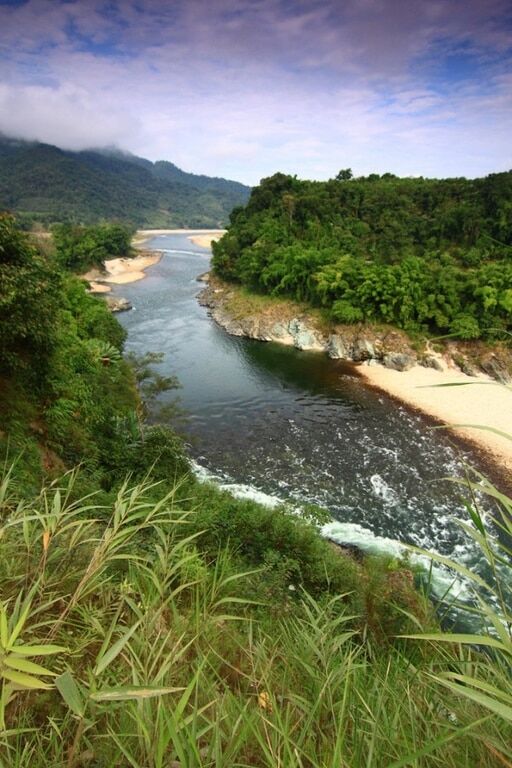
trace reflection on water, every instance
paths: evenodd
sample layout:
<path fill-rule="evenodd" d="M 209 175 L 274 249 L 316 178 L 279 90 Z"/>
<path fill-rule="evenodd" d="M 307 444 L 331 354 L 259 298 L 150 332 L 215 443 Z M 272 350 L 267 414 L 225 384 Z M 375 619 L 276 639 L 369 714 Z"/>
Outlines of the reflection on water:
<path fill-rule="evenodd" d="M 129 334 L 126 348 L 139 353 L 150 351 L 164 352 L 161 374 L 178 376 L 181 383 L 180 400 L 188 415 L 184 428 L 195 461 L 226 482 L 247 485 L 283 499 L 322 505 L 341 523 L 339 536 L 364 536 L 365 530 L 375 537 L 395 539 L 453 554 L 475 566 L 477 557 L 450 518 L 454 515 L 466 516 L 457 488 L 441 479 L 462 472 L 461 463 L 446 434 L 429 430 L 426 420 L 364 386 L 353 367 L 319 353 L 304 353 L 284 346 L 231 337 L 213 323 L 195 298 L 201 287 L 195 277 L 208 269 L 209 251 L 190 244 L 185 235 L 155 237 L 150 246 L 165 249 L 161 262 L 150 270 L 146 280 L 116 289 L 133 303 L 135 310 L 120 317 Z M 162 400 L 172 399 L 176 393 L 167 393 Z"/>

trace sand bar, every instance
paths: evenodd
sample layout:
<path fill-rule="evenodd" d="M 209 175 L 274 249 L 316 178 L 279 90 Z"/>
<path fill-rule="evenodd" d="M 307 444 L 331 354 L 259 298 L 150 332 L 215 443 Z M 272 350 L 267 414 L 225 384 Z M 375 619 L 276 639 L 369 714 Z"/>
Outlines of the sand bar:
<path fill-rule="evenodd" d="M 116 258 L 105 261 L 105 268 L 108 275 L 103 282 L 118 284 L 132 283 L 144 278 L 145 274 L 144 270 L 160 261 L 162 253 L 147 253 L 131 258 Z"/>
<path fill-rule="evenodd" d="M 224 231 L 220 232 L 212 232 L 201 234 L 194 235 L 190 235 L 188 238 L 191 242 L 201 247 L 208 248 L 210 247 L 212 242 L 217 241 L 221 238 L 224 233 Z"/>
<path fill-rule="evenodd" d="M 81 276 L 90 283 L 90 289 L 92 293 L 104 293 L 110 290 L 109 284 L 125 284 L 135 282 L 145 277 L 144 270 L 160 261 L 162 254 L 157 252 L 146 252 L 132 258 L 127 257 L 111 259 L 105 261 L 105 272 L 94 269 Z"/>
<path fill-rule="evenodd" d="M 132 241 L 133 246 L 139 248 L 151 238 L 163 235 L 182 234 L 187 234 L 192 241 L 192 237 L 209 237 L 208 244 L 202 247 L 209 247 L 211 240 L 220 238 L 225 233 L 226 229 L 189 229 L 141 229 L 137 231 Z M 201 246 L 202 243 L 195 243 Z"/>
<path fill-rule="evenodd" d="M 103 283 L 96 280 L 89 280 L 89 292 L 91 293 L 100 294 L 107 293 L 111 292 L 112 288 L 111 286 Z M 84 275 L 83 278 L 87 279 Z"/>
<path fill-rule="evenodd" d="M 499 430 L 512 436 L 512 388 L 498 383 L 484 374 L 472 378 L 456 370 L 439 371 L 418 365 L 403 373 L 380 366 L 364 364 L 357 369 L 368 383 L 407 404 L 447 424 L 481 425 Z M 512 441 L 489 431 L 466 426 L 456 428 L 454 432 L 486 452 L 503 470 L 512 470 Z M 439 387 L 439 385 L 455 383 L 460 386 L 448 387 Z"/>
<path fill-rule="evenodd" d="M 103 272 L 98 269 L 92 269 L 81 277 L 90 283 L 90 293 L 106 293 L 110 291 L 110 284 L 125 284 L 135 282 L 145 277 L 145 269 L 159 262 L 162 255 L 159 251 L 147 251 L 131 258 L 127 257 L 105 260 L 105 271 Z M 146 242 L 154 237 L 171 234 L 186 234 L 193 243 L 206 248 L 210 247 L 212 241 L 220 239 L 226 230 L 222 229 L 195 230 L 189 229 L 147 229 L 138 230 L 132 241 L 132 246 L 142 251 Z"/>

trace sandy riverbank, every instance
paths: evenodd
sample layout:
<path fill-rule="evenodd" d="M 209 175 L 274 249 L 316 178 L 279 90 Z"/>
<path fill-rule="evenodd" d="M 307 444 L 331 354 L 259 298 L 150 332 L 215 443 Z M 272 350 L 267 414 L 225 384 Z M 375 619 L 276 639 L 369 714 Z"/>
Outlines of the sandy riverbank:
<path fill-rule="evenodd" d="M 142 229 L 137 231 L 132 241 L 133 247 L 140 248 L 151 238 L 163 235 L 182 234 L 186 234 L 192 242 L 203 247 L 209 247 L 212 240 L 220 239 L 226 230 L 222 229 L 206 229 L 200 230 L 177 228 L 179 229 Z"/>
<path fill-rule="evenodd" d="M 363 364 L 358 369 L 369 384 L 447 424 L 481 425 L 512 435 L 512 390 L 483 375 L 476 377 L 469 377 L 457 370 L 437 371 L 433 369 L 416 366 L 407 371 L 401 372 L 389 369 L 377 364 L 371 365 Z M 454 432 L 491 455 L 501 467 L 508 471 L 512 468 L 512 441 L 490 431 L 466 426 L 456 428 Z M 460 385 L 455 387 L 439 386 L 452 383 Z"/>
<path fill-rule="evenodd" d="M 224 234 L 225 230 L 217 232 L 211 232 L 200 234 L 194 235 L 190 235 L 188 238 L 191 242 L 201 247 L 208 248 L 210 247 L 212 242 L 219 240 L 222 236 Z"/>
<path fill-rule="evenodd" d="M 91 292 L 96 293 L 105 293 L 111 291 L 110 284 L 125 284 L 135 282 L 145 277 L 145 272 L 144 270 L 160 261 L 162 254 L 157 252 L 147 252 L 131 258 L 116 258 L 105 261 L 105 272 L 95 269 L 91 270 L 81 277 L 89 282 Z"/>
<path fill-rule="evenodd" d="M 160 261 L 162 254 L 157 252 L 144 254 L 131 258 L 118 258 L 105 261 L 105 266 L 108 276 L 105 282 L 116 284 L 120 284 L 131 283 L 144 278 L 145 274 L 144 270 Z"/>
<path fill-rule="evenodd" d="M 104 283 L 99 282 L 96 280 L 89 280 L 89 292 L 97 294 L 102 294 L 111 292 L 112 288 L 111 286 Z M 89 279 L 84 275 L 81 277 L 84 279 Z"/>
<path fill-rule="evenodd" d="M 159 251 L 146 251 L 134 257 L 116 258 L 105 261 L 105 272 L 94 269 L 81 276 L 89 282 L 91 293 L 110 293 L 112 284 L 125 284 L 135 282 L 144 278 L 146 269 L 160 261 L 162 255 Z M 145 243 L 152 238 L 160 235 L 173 234 L 187 234 L 189 239 L 195 244 L 205 248 L 210 247 L 212 241 L 220 238 L 226 230 L 154 229 L 138 230 L 132 241 L 133 247 L 139 250 L 143 249 Z"/>

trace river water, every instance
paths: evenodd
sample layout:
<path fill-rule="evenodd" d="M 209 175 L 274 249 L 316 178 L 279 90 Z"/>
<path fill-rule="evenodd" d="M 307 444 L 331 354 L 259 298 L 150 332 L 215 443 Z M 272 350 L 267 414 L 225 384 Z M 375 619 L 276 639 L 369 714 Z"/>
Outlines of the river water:
<path fill-rule="evenodd" d="M 140 354 L 151 351 L 164 353 L 163 363 L 157 367 L 161 374 L 178 376 L 182 386 L 178 396 L 186 417 L 178 425 L 201 472 L 230 487 L 234 492 L 268 501 L 276 498 L 302 505 L 309 502 L 328 509 L 335 521 L 327 531 L 333 538 L 371 550 L 397 551 L 400 541 L 449 555 L 475 569 L 483 566 L 480 557 L 454 522 L 453 517 L 468 518 L 458 487 L 443 478 L 464 475 L 464 460 L 477 460 L 453 446 L 447 433 L 432 429 L 428 420 L 365 385 L 354 367 L 321 354 L 301 352 L 281 345 L 231 337 L 210 319 L 207 312 L 195 299 L 202 286 L 195 278 L 209 269 L 210 250 L 193 245 L 186 235 L 156 236 L 146 246 L 164 251 L 160 262 L 148 270 L 146 280 L 117 287 L 115 292 L 130 299 L 135 309 L 118 316 L 128 333 L 127 350 Z M 164 394 L 162 402 L 174 400 L 176 391 Z"/>

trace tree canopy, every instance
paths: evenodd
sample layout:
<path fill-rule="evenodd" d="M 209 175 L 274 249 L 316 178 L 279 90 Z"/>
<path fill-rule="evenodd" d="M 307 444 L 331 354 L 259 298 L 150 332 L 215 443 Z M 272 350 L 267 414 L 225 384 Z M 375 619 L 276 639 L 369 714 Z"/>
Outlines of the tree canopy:
<path fill-rule="evenodd" d="M 102 266 L 105 260 L 110 257 L 125 256 L 130 252 L 133 229 L 116 223 L 85 227 L 68 224 L 56 224 L 52 229 L 53 238 L 59 263 L 65 268 L 76 271 L 83 271 L 92 266 Z"/>
<path fill-rule="evenodd" d="M 512 172 L 493 174 L 477 180 L 451 179 L 399 178 L 391 174 L 354 178 L 348 168 L 328 182 L 303 181 L 280 172 L 264 180 L 253 191 L 247 205 L 233 210 L 228 232 L 214 247 L 214 270 L 225 279 L 237 281 L 255 290 L 285 295 L 326 308 L 334 319 L 347 324 L 362 321 L 390 323 L 406 330 L 452 333 L 466 339 L 494 336 L 509 328 L 512 309 Z"/>

